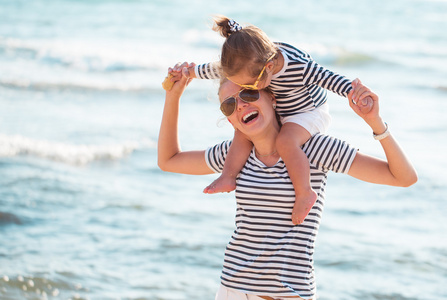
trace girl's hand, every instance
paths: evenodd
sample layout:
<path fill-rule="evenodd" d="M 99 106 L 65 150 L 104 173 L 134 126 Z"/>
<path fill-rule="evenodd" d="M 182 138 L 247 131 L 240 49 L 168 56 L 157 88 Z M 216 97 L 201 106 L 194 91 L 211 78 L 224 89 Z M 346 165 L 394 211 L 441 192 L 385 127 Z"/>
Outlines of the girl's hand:
<path fill-rule="evenodd" d="M 194 73 L 194 68 L 196 64 L 194 63 L 189 63 L 185 62 L 183 63 L 178 63 L 172 68 L 168 68 L 168 73 L 173 75 L 173 76 L 170 80 L 174 82 L 180 80 L 180 79 L 182 75 L 188 78 L 195 78 Z"/>
<path fill-rule="evenodd" d="M 175 83 L 174 84 L 171 90 L 167 91 L 166 94 L 168 96 L 175 96 L 180 97 L 182 94 L 187 85 L 192 81 L 192 78 L 185 77 L 183 73 L 185 69 L 186 69 L 191 65 L 186 62 L 183 63 L 178 63 L 172 68 L 168 68 L 168 73 L 173 75 L 173 76 L 170 80 Z"/>
<path fill-rule="evenodd" d="M 349 104 L 356 114 L 363 118 L 368 124 L 375 119 L 379 118 L 379 101 L 378 96 L 362 83 L 359 79 L 355 79 L 352 83 L 353 88 L 348 94 Z M 367 103 L 371 101 L 373 103 Z"/>
<path fill-rule="evenodd" d="M 351 102 L 358 106 L 359 109 L 362 113 L 367 114 L 372 108 L 374 103 L 373 99 L 369 96 L 363 97 L 364 98 L 359 98 L 359 94 L 355 92 L 354 87 L 360 82 L 361 85 L 360 79 L 357 79 L 352 82 L 352 88 L 353 93 L 351 94 L 352 96 Z"/>

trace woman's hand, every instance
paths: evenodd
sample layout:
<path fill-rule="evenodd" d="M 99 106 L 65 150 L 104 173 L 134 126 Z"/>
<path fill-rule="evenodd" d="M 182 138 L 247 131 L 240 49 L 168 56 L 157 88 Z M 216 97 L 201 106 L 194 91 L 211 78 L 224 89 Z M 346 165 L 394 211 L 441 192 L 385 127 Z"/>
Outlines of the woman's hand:
<path fill-rule="evenodd" d="M 357 105 L 358 109 L 355 109 L 356 113 L 358 111 L 362 113 L 363 114 L 367 114 L 372 108 L 374 104 L 373 100 L 370 96 L 366 95 L 362 96 L 360 92 L 355 90 L 355 87 L 359 85 L 359 84 L 362 85 L 359 79 L 355 79 L 351 84 L 353 89 L 351 91 L 348 95 L 350 94 L 351 95 L 350 102 L 354 104 L 355 105 Z"/>
<path fill-rule="evenodd" d="M 349 104 L 356 114 L 363 118 L 368 125 L 372 128 L 373 132 L 380 134 L 385 131 L 386 127 L 379 114 L 379 99 L 377 95 L 373 92 L 358 79 L 356 79 L 352 82 L 353 88 L 348 94 Z M 358 104 L 368 98 L 373 102 L 371 109 L 365 112 Z M 356 102 L 353 101 L 355 98 Z"/>
<path fill-rule="evenodd" d="M 196 65 L 196 64 L 192 62 L 193 63 L 182 62 L 184 63 L 177 63 L 173 68 L 169 68 L 168 71 L 168 73 L 172 73 L 174 72 L 176 74 L 173 74 L 175 78 L 179 78 L 179 74 L 181 73 L 186 77 L 191 78 L 195 78 L 194 69 L 194 68 Z"/>
<path fill-rule="evenodd" d="M 180 96 L 183 92 L 185 87 L 190 83 L 193 78 L 190 75 L 189 77 L 189 73 L 188 69 L 190 68 L 194 68 L 195 64 L 191 63 L 184 62 L 182 63 L 178 63 L 173 67 L 168 69 L 168 74 L 172 74 L 172 78 L 170 78 L 170 81 L 174 82 L 174 87 L 176 82 L 179 82 L 179 83 L 182 88 L 181 90 L 177 90 L 177 93 L 180 92 Z M 180 82 L 182 79 L 188 79 L 184 82 Z"/>
<path fill-rule="evenodd" d="M 372 116 L 378 115 L 379 111 L 378 96 L 374 93 L 357 78 L 352 83 L 353 89 L 348 93 L 349 105 L 358 115 L 364 119 L 374 117 Z M 373 101 L 371 109 L 367 111 L 361 108 L 363 104 L 364 106 L 367 99 L 371 99 Z"/>

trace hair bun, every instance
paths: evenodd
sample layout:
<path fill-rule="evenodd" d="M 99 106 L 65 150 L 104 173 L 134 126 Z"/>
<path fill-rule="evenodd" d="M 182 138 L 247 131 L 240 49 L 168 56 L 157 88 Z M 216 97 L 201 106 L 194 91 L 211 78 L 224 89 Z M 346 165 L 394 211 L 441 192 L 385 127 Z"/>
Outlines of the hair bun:
<path fill-rule="evenodd" d="M 242 26 L 237 22 L 234 20 L 232 19 L 228 21 L 228 24 L 231 32 L 234 33 L 238 31 L 242 30 Z"/>
<path fill-rule="evenodd" d="M 221 15 L 217 15 L 213 18 L 215 23 L 213 27 L 213 30 L 219 33 L 222 37 L 227 38 L 232 34 L 242 29 L 242 25 L 241 27 L 240 24 L 233 20 L 228 18 L 228 17 Z"/>

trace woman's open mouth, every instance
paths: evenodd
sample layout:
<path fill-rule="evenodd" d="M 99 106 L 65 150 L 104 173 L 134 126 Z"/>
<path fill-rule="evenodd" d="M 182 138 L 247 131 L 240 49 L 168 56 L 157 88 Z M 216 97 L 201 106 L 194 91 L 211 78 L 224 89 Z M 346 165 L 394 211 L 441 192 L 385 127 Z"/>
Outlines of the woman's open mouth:
<path fill-rule="evenodd" d="M 247 124 L 252 121 L 258 117 L 259 113 L 258 111 L 250 111 L 249 113 L 245 114 L 242 118 L 242 122 L 245 124 Z"/>

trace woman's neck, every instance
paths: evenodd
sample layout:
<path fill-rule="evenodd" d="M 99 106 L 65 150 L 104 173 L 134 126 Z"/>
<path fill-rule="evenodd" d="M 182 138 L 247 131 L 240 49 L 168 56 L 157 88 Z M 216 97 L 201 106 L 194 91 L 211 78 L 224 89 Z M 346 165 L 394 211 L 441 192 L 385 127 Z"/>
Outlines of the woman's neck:
<path fill-rule="evenodd" d="M 255 153 L 258 159 L 268 166 L 274 165 L 278 161 L 279 157 L 276 147 L 276 139 L 279 132 L 279 128 L 273 128 L 262 135 L 252 139 L 253 144 L 255 148 Z"/>

